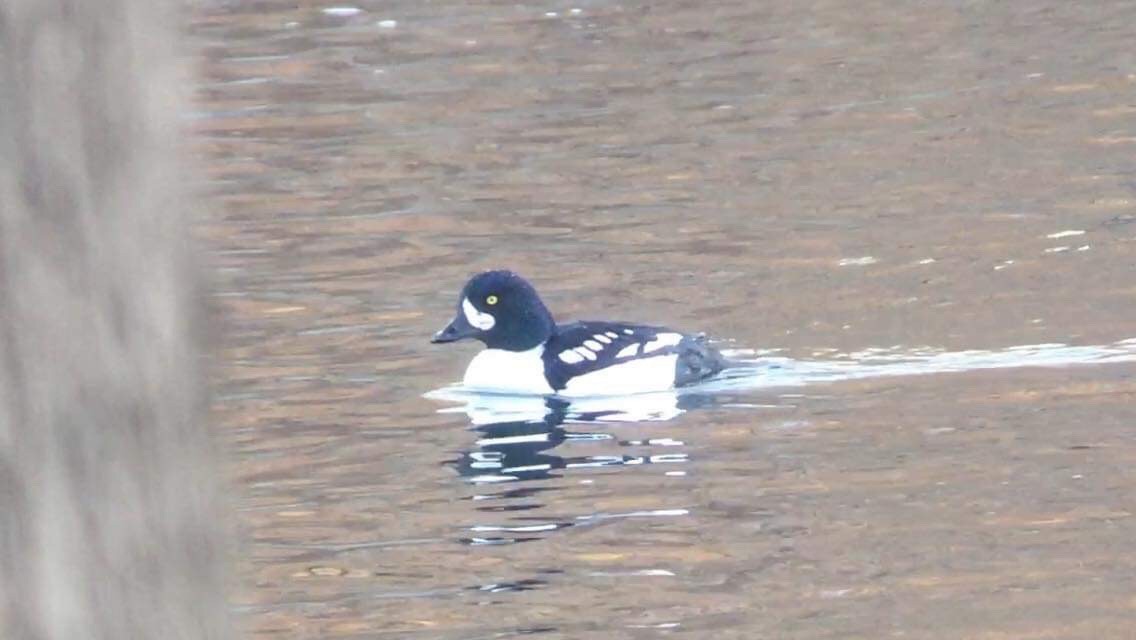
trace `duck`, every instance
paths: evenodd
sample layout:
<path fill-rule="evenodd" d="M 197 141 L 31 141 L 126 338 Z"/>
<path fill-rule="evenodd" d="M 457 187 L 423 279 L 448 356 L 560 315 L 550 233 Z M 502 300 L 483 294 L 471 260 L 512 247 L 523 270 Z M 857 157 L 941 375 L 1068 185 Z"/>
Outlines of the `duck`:
<path fill-rule="evenodd" d="M 696 384 L 722 371 L 729 363 L 703 334 L 687 334 L 664 327 L 618 321 L 580 321 L 559 325 L 533 286 L 521 276 L 509 270 L 490 270 L 473 275 L 459 292 L 455 318 L 433 336 L 431 343 L 440 344 L 468 340 L 480 341 L 485 347 L 468 363 L 461 385 L 471 390 L 502 394 L 577 397 L 611 396 L 665 391 Z"/>

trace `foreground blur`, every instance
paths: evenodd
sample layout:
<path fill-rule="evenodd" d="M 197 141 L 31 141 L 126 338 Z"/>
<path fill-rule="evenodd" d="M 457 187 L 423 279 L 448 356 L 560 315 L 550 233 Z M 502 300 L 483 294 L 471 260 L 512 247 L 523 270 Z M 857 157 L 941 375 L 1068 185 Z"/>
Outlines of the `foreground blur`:
<path fill-rule="evenodd" d="M 134 0 L 76 3 L 59 0 L 4 0 L 0 8 L 0 515 L 0 637 L 12 639 L 228 638 L 218 499 L 218 471 L 203 415 L 201 294 L 193 253 L 187 243 L 187 208 L 176 141 L 179 69 L 172 43 L 172 3 Z"/>

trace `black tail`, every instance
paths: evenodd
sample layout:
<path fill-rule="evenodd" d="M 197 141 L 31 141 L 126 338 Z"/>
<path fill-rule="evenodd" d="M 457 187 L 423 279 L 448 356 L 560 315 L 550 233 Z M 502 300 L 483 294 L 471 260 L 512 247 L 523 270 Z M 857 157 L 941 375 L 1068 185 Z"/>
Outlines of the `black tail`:
<path fill-rule="evenodd" d="M 732 363 L 710 344 L 704 335 L 700 334 L 695 336 L 686 336 L 678 346 L 678 358 L 676 362 L 676 379 L 675 386 L 684 386 L 698 382 L 716 374 L 729 367 Z"/>

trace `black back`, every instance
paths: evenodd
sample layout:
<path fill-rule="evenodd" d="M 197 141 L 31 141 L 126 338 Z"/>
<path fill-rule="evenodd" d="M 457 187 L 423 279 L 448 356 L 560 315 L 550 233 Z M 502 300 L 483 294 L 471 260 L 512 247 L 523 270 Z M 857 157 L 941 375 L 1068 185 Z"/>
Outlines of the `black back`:
<path fill-rule="evenodd" d="M 584 321 L 559 326 L 547 343 L 543 356 L 546 378 L 554 390 L 563 390 L 571 378 L 599 370 L 617 363 L 677 353 L 680 357 L 676 366 L 676 385 L 689 384 L 721 370 L 724 362 L 720 354 L 706 343 L 703 337 L 684 335 L 678 344 L 659 348 L 647 354 L 642 353 L 642 345 L 651 342 L 660 334 L 679 333 L 663 327 L 614 322 Z M 582 346 L 588 339 L 604 345 L 598 352 L 593 351 L 595 359 L 583 359 L 578 362 L 565 362 L 559 357 L 562 352 Z M 624 348 L 637 344 L 641 347 L 634 357 L 616 357 Z M 609 344 L 597 339 L 595 335 L 603 335 L 610 339 Z"/>

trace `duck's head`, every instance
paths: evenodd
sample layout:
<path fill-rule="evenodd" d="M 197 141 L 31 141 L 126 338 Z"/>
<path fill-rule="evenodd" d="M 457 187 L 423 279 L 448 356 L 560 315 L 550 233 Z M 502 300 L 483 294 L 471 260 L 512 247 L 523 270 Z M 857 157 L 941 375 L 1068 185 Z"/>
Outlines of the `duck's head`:
<path fill-rule="evenodd" d="M 455 318 L 443 329 L 434 335 L 432 343 L 446 343 L 469 338 L 481 341 L 489 348 L 513 351 L 525 351 L 544 343 L 555 331 L 554 320 L 533 287 L 519 275 L 505 270 L 495 270 L 477 274 L 466 283 L 460 294 Z"/>

